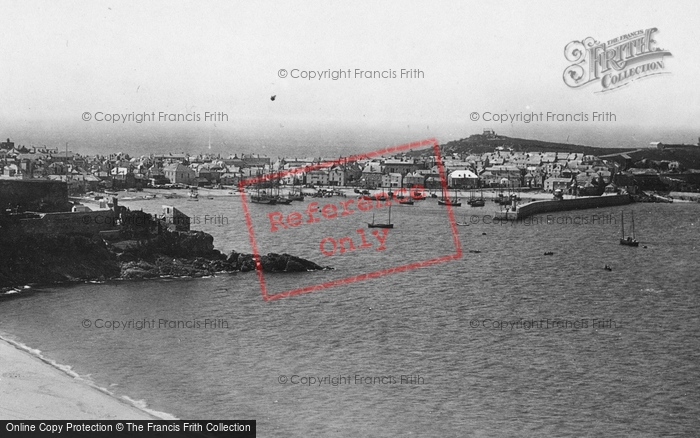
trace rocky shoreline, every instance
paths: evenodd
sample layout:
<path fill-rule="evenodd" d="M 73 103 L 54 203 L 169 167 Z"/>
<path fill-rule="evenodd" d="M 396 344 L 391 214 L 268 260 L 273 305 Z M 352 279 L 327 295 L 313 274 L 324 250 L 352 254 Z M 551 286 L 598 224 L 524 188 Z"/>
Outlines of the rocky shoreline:
<path fill-rule="evenodd" d="M 97 237 L 89 237 L 81 235 L 34 236 L 30 235 L 14 236 L 2 236 L 3 257 L 0 261 L 0 291 L 31 284 L 42 285 L 72 282 L 100 281 L 126 279 L 145 279 L 165 277 L 201 277 L 224 273 L 249 272 L 257 268 L 252 254 L 245 254 L 234 251 L 227 255 L 215 249 L 212 235 L 199 231 L 174 231 L 164 230 L 160 235 L 147 239 L 121 240 L 117 242 L 110 242 Z M 260 264 L 263 272 L 302 272 L 331 269 L 292 255 L 271 253 L 260 256 Z"/>

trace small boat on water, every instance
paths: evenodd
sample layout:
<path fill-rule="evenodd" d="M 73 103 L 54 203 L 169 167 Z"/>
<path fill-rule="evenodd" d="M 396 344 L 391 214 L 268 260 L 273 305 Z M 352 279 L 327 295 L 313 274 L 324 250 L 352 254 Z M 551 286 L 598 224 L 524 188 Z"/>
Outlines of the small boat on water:
<path fill-rule="evenodd" d="M 438 200 L 438 205 L 448 205 L 448 204 L 452 206 L 457 207 L 461 206 L 461 203 L 458 197 L 457 199 L 456 197 L 451 200 L 447 198 L 439 199 Z"/>
<path fill-rule="evenodd" d="M 456 222 L 456 225 L 459 226 L 469 226 L 470 224 L 467 219 L 467 218 L 465 213 L 463 220 L 461 221 Z"/>
<path fill-rule="evenodd" d="M 639 243 L 636 239 L 634 225 L 634 218 L 632 212 L 632 217 L 631 236 L 629 235 L 625 238 L 624 219 L 624 212 L 622 212 L 621 220 L 622 232 L 622 236 L 620 239 L 620 244 L 626 246 L 638 247 Z"/>
<path fill-rule="evenodd" d="M 386 201 L 391 198 L 384 193 L 382 193 L 377 195 L 373 198 L 379 201 Z"/>
<path fill-rule="evenodd" d="M 190 198 L 194 198 L 194 199 L 198 198 L 199 195 L 198 190 L 196 187 L 192 187 L 190 190 L 189 195 Z"/>
<path fill-rule="evenodd" d="M 428 198 L 423 190 L 414 190 L 412 187 L 410 197 L 411 195 L 412 200 L 416 201 L 425 200 Z"/>

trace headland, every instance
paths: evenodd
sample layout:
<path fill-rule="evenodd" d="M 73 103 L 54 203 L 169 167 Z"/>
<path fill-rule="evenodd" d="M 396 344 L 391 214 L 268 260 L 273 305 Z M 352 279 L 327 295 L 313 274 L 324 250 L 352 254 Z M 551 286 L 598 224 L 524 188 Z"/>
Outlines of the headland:
<path fill-rule="evenodd" d="M 4 255 L 0 263 L 0 290 L 30 284 L 44 285 L 56 283 L 173 277 L 201 277 L 218 274 L 253 271 L 259 266 L 264 272 L 300 272 L 327 269 L 313 262 L 292 255 L 272 253 L 260 256 L 258 260 L 251 254 L 243 254 L 235 251 L 225 254 L 214 248 L 214 238 L 209 233 L 189 230 L 189 218 L 174 207 L 164 205 L 164 214 L 159 217 L 140 211 L 133 211 L 119 204 L 115 197 L 107 209 L 48 213 L 29 212 L 0 216 L 0 240 Z"/>

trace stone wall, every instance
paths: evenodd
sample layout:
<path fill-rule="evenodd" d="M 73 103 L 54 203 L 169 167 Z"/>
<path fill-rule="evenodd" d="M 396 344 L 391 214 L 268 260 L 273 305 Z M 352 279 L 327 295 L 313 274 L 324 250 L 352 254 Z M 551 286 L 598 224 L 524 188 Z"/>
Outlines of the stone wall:
<path fill-rule="evenodd" d="M 116 214 L 111 210 L 97 210 L 99 211 L 83 212 L 47 213 L 42 215 L 38 218 L 20 219 L 15 225 L 15 230 L 20 233 L 29 234 L 59 235 L 62 234 L 75 234 L 94 235 L 102 231 L 118 229 Z"/>

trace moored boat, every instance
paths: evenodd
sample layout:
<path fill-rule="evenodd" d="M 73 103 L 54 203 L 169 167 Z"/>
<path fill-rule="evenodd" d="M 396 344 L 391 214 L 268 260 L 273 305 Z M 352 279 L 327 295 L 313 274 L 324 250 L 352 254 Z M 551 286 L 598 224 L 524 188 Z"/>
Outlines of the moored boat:
<path fill-rule="evenodd" d="M 620 244 L 626 246 L 638 247 L 639 243 L 636 239 L 634 227 L 634 218 L 632 212 L 632 217 L 631 236 L 629 235 L 625 238 L 624 221 L 624 211 L 621 217 L 622 218 L 621 222 L 622 228 L 622 236 L 620 239 Z"/>
<path fill-rule="evenodd" d="M 373 212 L 373 218 L 372 223 L 368 223 L 368 228 L 385 228 L 392 229 L 395 227 L 394 226 L 391 222 L 391 204 L 389 204 L 388 222 L 386 223 L 375 223 L 375 218 Z"/>

